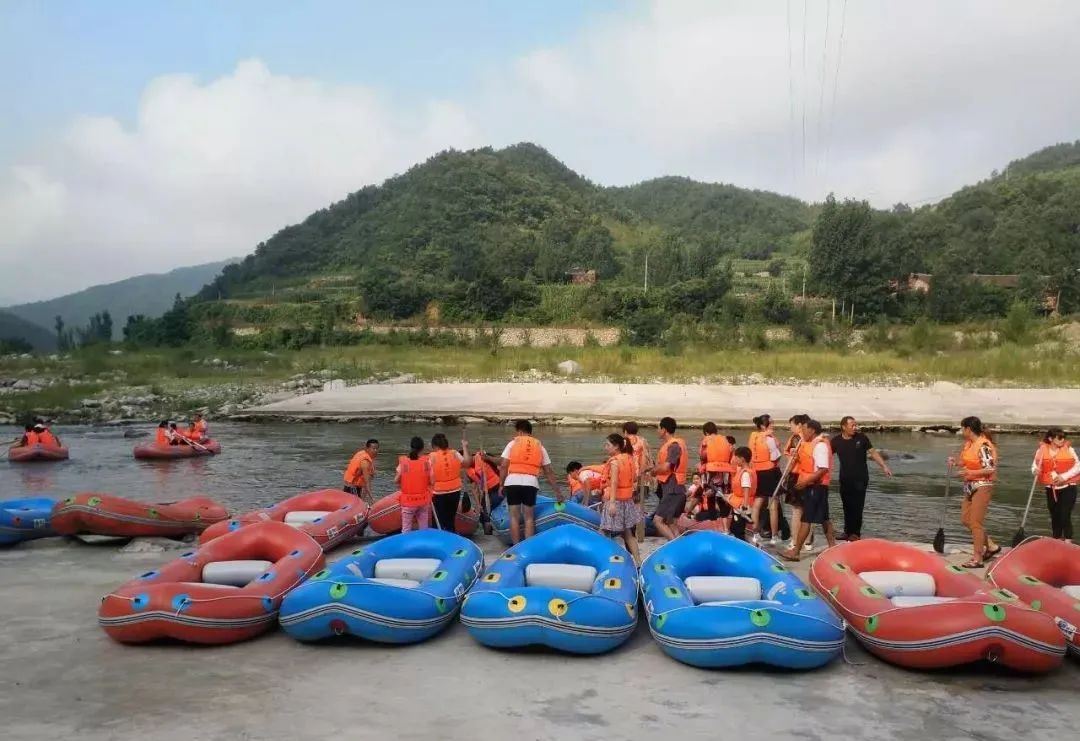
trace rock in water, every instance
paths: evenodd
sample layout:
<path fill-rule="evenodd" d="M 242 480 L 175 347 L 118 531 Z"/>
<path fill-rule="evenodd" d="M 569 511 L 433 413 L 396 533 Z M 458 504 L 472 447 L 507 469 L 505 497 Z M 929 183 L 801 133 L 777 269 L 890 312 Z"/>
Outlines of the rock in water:
<path fill-rule="evenodd" d="M 580 372 L 581 368 L 580 364 L 572 360 L 566 360 L 558 363 L 557 367 L 559 372 L 564 375 L 576 375 Z"/>

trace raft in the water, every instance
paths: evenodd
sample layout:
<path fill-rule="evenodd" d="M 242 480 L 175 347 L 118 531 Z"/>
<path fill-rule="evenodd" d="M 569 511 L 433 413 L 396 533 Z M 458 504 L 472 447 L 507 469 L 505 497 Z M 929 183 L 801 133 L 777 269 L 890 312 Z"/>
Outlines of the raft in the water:
<path fill-rule="evenodd" d="M 1021 671 L 1034 673 L 1051 671 L 1061 665 L 1066 650 L 1064 637 L 1051 615 L 1038 611 L 1021 601 L 1016 593 L 987 584 L 972 573 L 936 555 L 911 546 L 878 539 L 866 539 L 826 549 L 811 565 L 810 581 L 814 588 L 838 610 L 848 627 L 870 652 L 889 662 L 910 668 L 931 669 L 957 666 L 985 660 Z"/>
<path fill-rule="evenodd" d="M 358 497 L 338 489 L 323 489 L 297 495 L 264 509 L 254 510 L 210 526 L 199 536 L 199 543 L 204 544 L 224 534 L 259 522 L 276 521 L 291 525 L 312 537 L 326 551 L 361 534 L 367 521 L 368 505 Z"/>
<path fill-rule="evenodd" d="M 145 503 L 103 493 L 86 492 L 69 497 L 57 503 L 52 512 L 52 527 L 58 534 L 69 535 L 89 534 L 122 537 L 148 537 L 153 536 L 176 537 L 200 532 L 210 525 L 228 518 L 228 512 L 223 506 L 206 497 L 197 497 L 170 503 Z"/>
<path fill-rule="evenodd" d="M 368 527 L 373 531 L 380 534 L 392 534 L 401 532 L 401 509 L 399 500 L 400 492 L 395 492 L 373 503 L 368 513 Z M 474 535 L 479 525 L 480 507 L 467 493 L 463 491 L 455 519 L 455 533 L 467 537 Z M 437 527 L 433 510 L 430 514 L 429 526 L 433 528 Z"/>
<path fill-rule="evenodd" d="M 628 553 L 613 541 L 588 528 L 571 524 L 547 530 L 512 547 L 493 563 L 467 594 L 461 612 L 461 621 L 476 640 L 484 645 L 501 648 L 540 645 L 571 653 L 595 654 L 613 650 L 629 638 L 637 624 L 636 569 Z"/>
<path fill-rule="evenodd" d="M 200 644 L 226 644 L 248 639 L 268 630 L 274 625 L 282 598 L 312 573 L 322 568 L 325 562 L 323 551 L 309 536 L 283 523 L 264 522 L 229 533 L 157 569 L 145 573 L 104 596 L 99 611 L 99 623 L 110 637 L 122 643 L 143 643 L 166 638 Z"/>
<path fill-rule="evenodd" d="M 1080 546 L 1070 542 L 1041 537 L 1026 541 L 995 562 L 987 572 L 987 578 L 999 587 L 1016 594 L 1034 608 L 1053 617 L 1067 639 L 1068 647 L 1076 656 L 1080 656 L 1080 558 Z"/>
<path fill-rule="evenodd" d="M 826 665 L 843 651 L 844 627 L 836 613 L 798 578 L 771 556 L 738 538 L 711 531 L 691 532 L 662 546 L 644 561 L 641 572 L 641 587 L 651 633 L 666 654 L 684 663 L 701 667 L 728 667 L 757 663 L 792 669 L 810 669 Z"/>
<path fill-rule="evenodd" d="M 51 523 L 52 510 L 57 501 L 50 498 L 24 498 L 0 501 L 0 545 L 11 545 L 29 540 L 56 535 Z"/>
<path fill-rule="evenodd" d="M 599 530 L 601 519 L 600 514 L 595 510 L 572 501 L 559 502 L 550 496 L 538 495 L 534 510 L 534 520 L 537 534 L 565 524 L 574 524 L 595 531 Z M 508 545 L 512 544 L 509 509 L 504 501 L 491 512 L 492 526 L 497 537 L 504 543 Z M 522 527 L 522 538 L 525 532 Z"/>
<path fill-rule="evenodd" d="M 67 447 L 46 445 L 39 443 L 31 446 L 20 446 L 9 448 L 8 459 L 12 462 L 45 462 L 66 460 L 70 457 Z"/>
<path fill-rule="evenodd" d="M 402 644 L 423 641 L 443 630 L 456 618 L 461 600 L 483 569 L 484 559 L 480 548 L 462 536 L 442 530 L 424 529 L 388 537 L 357 549 L 349 556 L 318 573 L 287 596 L 281 606 L 279 621 L 286 633 L 300 641 L 315 641 L 339 635 L 349 635 L 376 642 Z"/>
<path fill-rule="evenodd" d="M 136 459 L 145 460 L 164 460 L 208 456 L 220 454 L 222 449 L 221 444 L 212 439 L 208 439 L 197 446 L 185 444 L 162 446 L 152 443 L 133 447 L 133 454 Z"/>

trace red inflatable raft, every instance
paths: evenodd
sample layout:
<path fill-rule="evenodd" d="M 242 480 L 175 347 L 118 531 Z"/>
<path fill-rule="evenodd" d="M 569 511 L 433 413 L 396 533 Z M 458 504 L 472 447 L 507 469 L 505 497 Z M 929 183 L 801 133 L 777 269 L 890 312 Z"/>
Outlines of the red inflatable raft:
<path fill-rule="evenodd" d="M 60 535 L 90 534 L 125 537 L 165 536 L 174 537 L 200 532 L 207 527 L 228 517 L 227 510 L 209 498 L 199 497 L 171 503 L 144 503 L 106 494 L 87 492 L 70 497 L 57 503 L 52 512 L 52 527 Z"/>
<path fill-rule="evenodd" d="M 281 600 L 286 593 L 325 565 L 323 551 L 309 536 L 290 526 L 277 522 L 265 522 L 228 533 L 156 570 L 145 573 L 105 596 L 99 609 L 99 623 L 110 637 L 122 643 L 141 643 L 166 638 L 201 644 L 220 644 L 236 642 L 256 636 L 274 625 Z"/>
<path fill-rule="evenodd" d="M 14 462 L 55 461 L 66 460 L 70 457 L 67 447 L 36 444 L 33 445 L 9 448 L 8 455 L 9 461 Z"/>
<path fill-rule="evenodd" d="M 338 489 L 324 489 L 298 495 L 267 508 L 252 511 L 231 519 L 217 523 L 209 527 L 200 535 L 199 542 L 204 544 L 227 533 L 259 522 L 276 521 L 291 525 L 313 538 L 326 551 L 359 535 L 367 523 L 368 505 L 358 497 Z"/>
<path fill-rule="evenodd" d="M 947 563 L 943 558 L 910 546 L 877 539 L 867 539 L 830 548 L 820 555 L 811 566 L 809 581 L 840 613 L 848 627 L 871 652 L 885 660 L 906 667 L 925 669 L 949 667 L 988 660 L 1023 672 L 1047 672 L 1061 665 L 1065 651 L 1065 639 L 1052 618 L 1022 603 L 1015 593 L 987 585 L 973 573 Z"/>
<path fill-rule="evenodd" d="M 368 514 L 368 526 L 375 532 L 381 534 L 389 534 L 401 531 L 401 515 L 399 499 L 400 492 L 396 492 L 377 501 L 372 505 Z M 460 535 L 471 537 L 476 531 L 478 527 L 480 514 L 478 505 L 474 500 L 468 512 L 463 512 L 464 494 L 455 518 L 455 530 Z M 436 527 L 433 512 L 429 522 L 430 527 Z"/>
<path fill-rule="evenodd" d="M 221 454 L 221 444 L 214 440 L 209 439 L 197 446 L 183 444 L 164 446 L 159 446 L 155 444 L 136 446 L 133 450 L 134 458 L 144 460 L 161 460 L 207 456 Z"/>
<path fill-rule="evenodd" d="M 1066 637 L 1069 648 L 1080 657 L 1080 637 L 1076 626 L 1080 626 L 1080 546 L 1069 542 L 1046 538 L 1036 538 L 1022 544 L 1005 555 L 988 570 L 987 576 L 995 585 L 1014 593 L 1033 607 L 1053 617 Z"/>

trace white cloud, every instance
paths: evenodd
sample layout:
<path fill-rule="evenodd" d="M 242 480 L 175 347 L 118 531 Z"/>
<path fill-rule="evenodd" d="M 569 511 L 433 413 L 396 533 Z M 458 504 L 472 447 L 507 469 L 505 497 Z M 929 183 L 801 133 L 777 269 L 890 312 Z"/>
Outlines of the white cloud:
<path fill-rule="evenodd" d="M 377 88 L 334 84 L 275 73 L 257 60 L 242 61 L 231 74 L 206 82 L 183 75 L 159 76 L 142 91 L 135 123 L 129 128 L 110 118 L 76 119 L 46 156 L 29 156 L 0 174 L 0 299 L 62 293 L 94 282 L 244 253 L 283 226 L 365 184 L 379 181 L 444 148 L 536 140 L 590 179 L 616 185 L 664 174 L 680 174 L 821 198 L 828 192 L 868 198 L 879 206 L 940 196 L 1040 146 L 1080 137 L 1080 46 L 1073 37 L 1080 24 L 1080 3 L 1057 0 L 1017 3 L 1006 0 L 848 3 L 835 108 L 833 86 L 840 43 L 842 0 L 810 0 L 806 20 L 801 2 L 793 1 L 790 47 L 785 2 L 656 1 L 642 12 L 600 17 L 562 45 L 530 50 L 487 74 L 484 83 L 460 100 L 432 99 L 412 109 L 400 109 Z M 801 48 L 806 28 L 805 74 Z M 801 133 L 805 110 L 805 162 Z"/>

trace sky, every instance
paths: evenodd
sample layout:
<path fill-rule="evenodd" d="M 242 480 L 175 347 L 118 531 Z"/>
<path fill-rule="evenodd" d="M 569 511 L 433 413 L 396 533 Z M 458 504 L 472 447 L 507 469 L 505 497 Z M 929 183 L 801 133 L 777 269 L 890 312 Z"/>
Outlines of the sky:
<path fill-rule="evenodd" d="M 1044 145 L 1080 139 L 1080 3 L 1069 0 L 745 0 L 548 0 L 366 1 L 233 0 L 229 2 L 0 0 L 0 305 L 43 299 L 128 276 L 243 255 L 281 228 L 367 184 L 377 183 L 444 149 L 535 142 L 596 183 L 618 186 L 668 174 L 776 191 L 818 202 L 830 192 L 880 205 L 931 203 Z"/>

